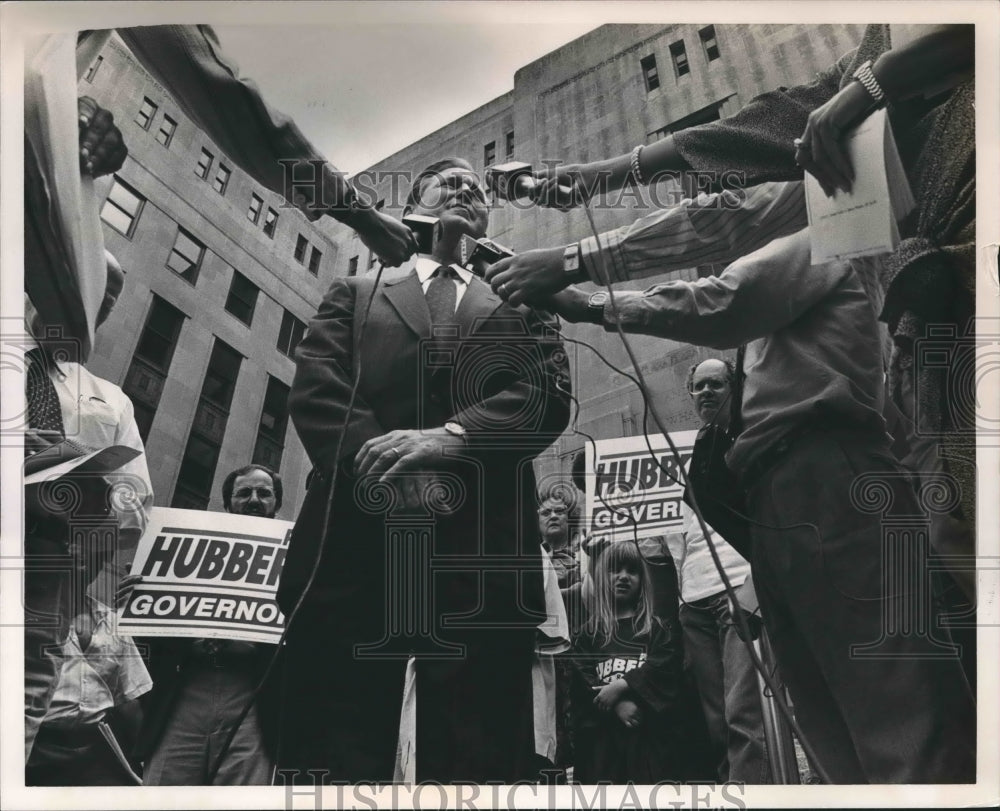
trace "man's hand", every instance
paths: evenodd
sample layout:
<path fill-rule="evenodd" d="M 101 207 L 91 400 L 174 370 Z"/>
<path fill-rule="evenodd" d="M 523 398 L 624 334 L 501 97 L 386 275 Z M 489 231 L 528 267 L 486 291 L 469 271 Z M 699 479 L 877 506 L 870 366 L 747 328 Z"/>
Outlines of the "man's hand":
<path fill-rule="evenodd" d="M 525 301 L 532 304 L 543 304 L 548 297 L 567 286 L 570 281 L 563 269 L 564 247 L 531 250 L 495 263 L 486 270 L 485 279 L 497 294 L 514 307 Z"/>
<path fill-rule="evenodd" d="M 142 574 L 130 574 L 122 578 L 119 583 L 115 592 L 114 601 L 114 609 L 120 609 L 125 607 L 132 595 L 136 586 L 144 580 Z"/>
<path fill-rule="evenodd" d="M 615 713 L 624 726 L 631 728 L 637 728 L 642 722 L 642 712 L 636 703 L 629 699 L 623 699 L 615 705 L 614 710 Z"/>
<path fill-rule="evenodd" d="M 411 230 L 398 220 L 388 215 L 373 209 L 366 209 L 351 224 L 365 246 L 375 253 L 386 267 L 395 267 L 400 265 L 416 252 L 418 246 L 416 237 Z"/>
<path fill-rule="evenodd" d="M 607 712 L 614 708 L 617 703 L 622 700 L 629 689 L 627 682 L 622 678 L 614 680 L 600 688 L 593 688 L 598 691 L 593 702 L 595 706 L 602 711 Z"/>
<path fill-rule="evenodd" d="M 354 473 L 359 476 L 378 475 L 381 481 L 386 481 L 405 472 L 428 471 L 441 466 L 445 460 L 447 449 L 464 447 L 465 439 L 450 433 L 442 427 L 428 430 L 395 430 L 381 436 L 370 439 L 361 447 L 355 457 Z"/>
<path fill-rule="evenodd" d="M 84 96 L 78 99 L 80 158 L 81 172 L 95 178 L 118 171 L 123 164 L 128 152 L 119 129 L 115 126 L 112 113 L 98 105 L 92 98 Z"/>
<path fill-rule="evenodd" d="M 862 120 L 866 110 L 873 111 L 871 95 L 859 81 L 852 81 L 827 102 L 810 113 L 803 135 L 796 141 L 795 160 L 803 169 L 816 177 L 827 196 L 833 196 L 838 189 L 850 192 L 854 178 L 854 170 L 844 147 L 844 135 Z"/>

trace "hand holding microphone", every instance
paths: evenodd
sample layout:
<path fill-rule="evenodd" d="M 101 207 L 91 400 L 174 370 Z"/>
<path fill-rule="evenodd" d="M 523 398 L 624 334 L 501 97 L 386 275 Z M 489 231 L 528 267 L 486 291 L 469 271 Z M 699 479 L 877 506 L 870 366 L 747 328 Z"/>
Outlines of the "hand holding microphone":
<path fill-rule="evenodd" d="M 495 263 L 486 270 L 485 279 L 497 294 L 513 306 L 525 303 L 546 307 L 551 296 L 579 279 L 578 256 L 576 270 L 567 269 L 567 254 L 577 250 L 577 246 L 573 245 L 566 248 L 560 247 L 527 251 Z"/>
<path fill-rule="evenodd" d="M 488 188 L 496 198 L 509 201 L 518 200 L 529 200 L 535 204 L 566 211 L 580 204 L 583 200 L 578 200 L 572 180 L 566 177 L 540 180 L 538 174 L 533 173 L 531 165 L 523 162 L 509 162 L 487 167 L 485 174 Z"/>

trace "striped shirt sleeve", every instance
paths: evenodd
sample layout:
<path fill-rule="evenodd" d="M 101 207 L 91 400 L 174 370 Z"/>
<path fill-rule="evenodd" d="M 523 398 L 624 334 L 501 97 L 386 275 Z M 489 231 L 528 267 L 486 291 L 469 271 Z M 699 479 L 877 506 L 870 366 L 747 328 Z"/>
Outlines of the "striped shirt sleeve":
<path fill-rule="evenodd" d="M 581 264 L 591 280 L 598 284 L 612 283 L 712 263 L 728 263 L 760 248 L 777 238 L 796 232 L 808 224 L 802 182 L 797 182 L 767 183 L 736 192 L 728 190 L 687 199 L 676 206 L 659 210 L 626 226 L 580 242 Z"/>

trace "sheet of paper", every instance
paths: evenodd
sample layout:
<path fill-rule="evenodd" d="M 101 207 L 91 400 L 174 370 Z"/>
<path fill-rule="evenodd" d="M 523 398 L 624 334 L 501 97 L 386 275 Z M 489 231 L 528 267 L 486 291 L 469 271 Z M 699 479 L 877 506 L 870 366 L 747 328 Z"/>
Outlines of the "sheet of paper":
<path fill-rule="evenodd" d="M 827 197 L 816 179 L 810 174 L 805 174 L 805 188 L 812 247 L 812 264 L 820 264 L 833 260 L 892 252 L 898 243 L 898 230 L 894 235 L 895 223 L 886 166 L 885 139 L 890 136 L 885 109 L 873 114 L 845 137 L 846 150 L 856 173 L 851 193 L 839 192 L 834 197 Z"/>

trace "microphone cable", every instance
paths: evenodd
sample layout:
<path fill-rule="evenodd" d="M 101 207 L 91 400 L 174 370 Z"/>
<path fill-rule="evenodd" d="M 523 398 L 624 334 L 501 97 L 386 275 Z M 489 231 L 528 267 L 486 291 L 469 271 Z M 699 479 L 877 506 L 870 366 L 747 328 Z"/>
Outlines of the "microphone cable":
<path fill-rule="evenodd" d="M 285 622 L 285 626 L 265 669 L 256 686 L 245 703 L 208 771 L 207 781 L 210 786 L 217 774 L 238 730 L 261 693 L 279 658 L 289 631 L 316 579 L 327 539 L 337 481 L 337 469 L 345 436 L 353 414 L 361 378 L 363 354 L 359 349 L 357 366 L 345 416 L 337 443 L 331 472 L 330 489 L 324 508 L 321 537 L 317 547 L 317 553 L 305 585 Z M 371 291 L 366 302 L 356 345 L 361 348 L 370 312 L 384 269 L 384 264 L 380 261 Z M 276 758 L 275 771 L 280 760 L 281 741 L 279 737 L 278 750 L 280 756 Z"/>
<path fill-rule="evenodd" d="M 709 528 L 702 514 L 678 449 L 667 431 L 655 405 L 648 398 L 648 386 L 632 347 L 621 325 L 615 293 L 608 274 L 601 248 L 602 242 L 589 205 L 581 190 L 577 189 L 591 230 L 598 244 L 597 263 L 601 283 L 609 294 L 609 305 L 614 315 L 615 329 L 631 362 L 645 402 L 657 428 L 666 440 L 675 459 L 685 486 L 690 494 L 690 505 L 695 515 L 728 598 L 734 607 L 735 618 L 741 638 L 755 668 L 761 676 L 781 712 L 799 739 L 813 769 L 823 783 L 829 784 L 833 782 L 816 755 L 815 750 L 799 726 L 790 708 L 780 695 L 778 686 L 772 678 L 755 651 L 746 618 L 741 610 L 733 587 L 724 569 Z"/>

